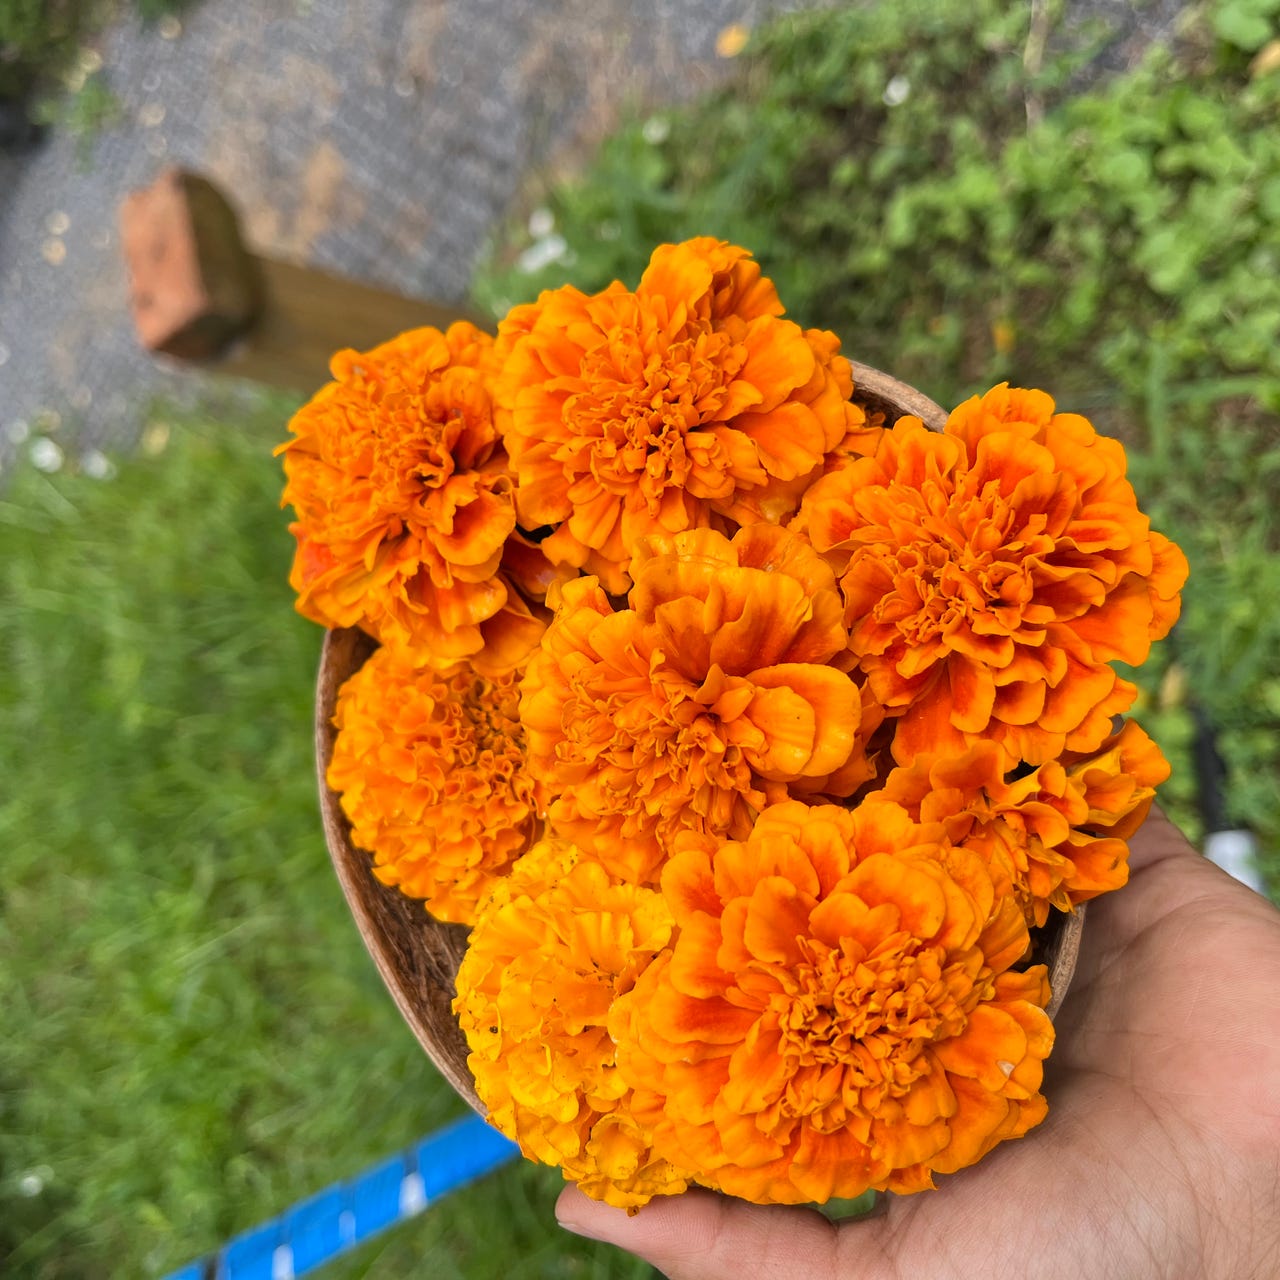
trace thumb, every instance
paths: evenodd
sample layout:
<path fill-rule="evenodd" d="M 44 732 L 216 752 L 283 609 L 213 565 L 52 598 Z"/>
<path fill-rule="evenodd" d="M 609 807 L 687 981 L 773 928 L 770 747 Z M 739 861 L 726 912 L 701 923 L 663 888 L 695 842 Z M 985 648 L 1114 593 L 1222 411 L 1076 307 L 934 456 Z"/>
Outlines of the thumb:
<path fill-rule="evenodd" d="M 566 1230 L 615 1245 L 644 1259 L 674 1280 L 836 1280 L 841 1230 L 816 1211 L 780 1206 L 759 1206 L 696 1188 L 678 1196 L 658 1196 L 633 1216 L 587 1197 L 573 1185 L 562 1191 L 555 1209 L 559 1223 Z M 861 1275 L 871 1278 L 876 1250 L 870 1237 Z M 874 1236 L 876 1224 L 866 1223 L 865 1230 Z M 859 1231 L 863 1224 L 851 1224 L 845 1230 Z"/>

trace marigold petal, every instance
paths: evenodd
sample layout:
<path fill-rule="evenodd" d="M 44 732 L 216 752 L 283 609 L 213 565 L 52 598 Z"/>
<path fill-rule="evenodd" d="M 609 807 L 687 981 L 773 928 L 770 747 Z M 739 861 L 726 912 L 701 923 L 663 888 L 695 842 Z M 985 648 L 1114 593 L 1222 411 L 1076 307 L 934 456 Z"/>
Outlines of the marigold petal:
<path fill-rule="evenodd" d="M 1151 641 L 1157 641 L 1167 635 L 1177 618 L 1180 608 L 1180 592 L 1189 575 L 1189 565 L 1184 553 L 1164 536 L 1153 531 L 1151 535 L 1153 565 L 1149 581 L 1151 593 L 1153 612 L 1150 635 Z"/>
<path fill-rule="evenodd" d="M 663 868 L 661 884 L 663 895 L 678 922 L 683 923 L 696 912 L 717 913 L 721 902 L 716 892 L 709 855 L 700 850 L 681 850 L 673 854 Z"/>
<path fill-rule="evenodd" d="M 846 763 L 857 744 L 862 720 L 860 691 L 844 673 L 811 664 L 785 664 L 752 672 L 749 679 L 756 691 L 746 715 L 764 734 L 765 750 L 748 752 L 748 757 L 762 778 L 788 779 L 826 775 Z"/>
<path fill-rule="evenodd" d="M 996 689 L 990 669 L 972 662 L 953 658 L 948 664 L 952 724 L 962 732 L 981 733 L 988 726 L 995 703 Z"/>
<path fill-rule="evenodd" d="M 996 909 L 981 936 L 981 947 L 989 965 L 998 973 L 1016 963 L 1027 953 L 1030 943 L 1028 924 L 1016 896 L 1001 896 Z"/>
<path fill-rule="evenodd" d="M 1150 595 L 1146 581 L 1137 574 L 1129 574 L 1109 593 L 1102 604 L 1087 615 L 1075 620 L 1073 627 L 1075 634 L 1087 644 L 1095 661 L 1106 662 L 1117 660 L 1136 666 L 1145 661 L 1149 653 L 1152 612 Z"/>
<path fill-rule="evenodd" d="M 932 680 L 927 693 L 919 697 L 893 722 L 895 727 L 892 748 L 893 759 L 901 765 L 909 764 L 918 754 L 932 752 L 962 752 L 966 744 L 964 734 L 952 725 L 949 692 L 941 680 Z"/>
<path fill-rule="evenodd" d="M 878 1118 L 873 1125 L 871 1147 L 872 1153 L 888 1162 L 891 1153 L 892 1163 L 913 1166 L 919 1163 L 932 1162 L 945 1150 L 952 1139 L 952 1130 L 946 1119 L 940 1117 L 925 1124 L 914 1124 L 903 1110 L 900 1114 Z"/>
<path fill-rule="evenodd" d="M 1005 724 L 1020 727 L 1037 724 L 1043 711 L 1047 694 L 1046 684 L 1042 681 L 1019 680 L 1004 684 L 997 684 L 991 715 Z"/>
<path fill-rule="evenodd" d="M 718 920 L 702 912 L 682 917 L 681 926 L 684 943 L 672 960 L 668 975 L 672 987 L 682 994 L 699 998 L 722 997 L 732 984 L 732 978 L 717 964 L 717 956 L 722 937 Z"/>
<path fill-rule="evenodd" d="M 762 880 L 756 885 L 749 902 L 743 937 L 746 947 L 753 956 L 767 962 L 790 966 L 801 962 L 802 955 L 797 940 L 809 932 L 809 916 L 813 903 L 812 897 L 800 893 L 786 877 L 774 876 Z"/>
<path fill-rule="evenodd" d="M 994 1135 L 1009 1122 L 1011 1113 L 1016 1116 L 1019 1107 L 1001 1094 L 984 1089 L 978 1081 L 962 1076 L 952 1076 L 951 1083 L 958 1107 L 949 1122 L 949 1142 L 930 1161 L 931 1168 L 940 1173 L 951 1173 L 975 1163 L 995 1145 Z"/>
<path fill-rule="evenodd" d="M 787 1085 L 789 1072 L 782 1051 L 782 1037 L 776 1029 L 765 1029 L 758 1023 L 751 1028 L 742 1044 L 735 1049 L 729 1061 L 729 1076 L 723 1092 L 724 1100 L 731 1111 L 745 1115 L 762 1111 L 774 1105 L 782 1095 Z"/>
<path fill-rule="evenodd" d="M 664 987 L 652 994 L 647 1015 L 661 1030 L 667 1039 L 678 1044 L 732 1045 L 738 1043 L 749 1029 L 754 1020 L 750 1012 L 735 1007 L 722 998 L 695 999 L 681 993 L 673 987 Z"/>
<path fill-rule="evenodd" d="M 922 865 L 903 862 L 888 854 L 873 854 L 854 867 L 842 885 L 843 891 L 854 893 L 870 906 L 889 904 L 897 908 L 901 921 L 901 927 L 914 936 L 923 939 L 933 939 L 942 927 L 947 911 L 947 896 L 938 879 L 926 871 Z"/>
<path fill-rule="evenodd" d="M 856 1188 L 865 1187 L 875 1176 L 880 1166 L 873 1153 L 851 1133 L 843 1132 L 822 1135 L 821 1139 L 806 1130 L 791 1165 L 791 1184 L 797 1197 L 792 1203 L 808 1201 L 823 1203 L 835 1197 L 846 1197 Z"/>
<path fill-rule="evenodd" d="M 1001 1069 L 1000 1062 L 1015 1065 L 1021 1061 L 1028 1051 L 1026 1032 L 1019 1023 L 1004 1010 L 989 1004 L 978 1005 L 970 1014 L 963 1033 L 942 1042 L 935 1047 L 934 1054 L 952 1077 L 964 1077 L 976 1080 L 983 1088 L 993 1093 L 1000 1093 L 1008 1077 L 1008 1072 Z"/>

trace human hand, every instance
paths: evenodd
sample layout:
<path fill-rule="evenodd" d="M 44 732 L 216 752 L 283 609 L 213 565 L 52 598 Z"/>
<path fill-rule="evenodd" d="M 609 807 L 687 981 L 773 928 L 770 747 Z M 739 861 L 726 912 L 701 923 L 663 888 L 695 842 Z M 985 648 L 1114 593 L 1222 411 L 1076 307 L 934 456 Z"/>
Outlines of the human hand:
<path fill-rule="evenodd" d="M 1057 1045 L 1045 1068 L 1049 1117 L 1023 1140 L 1003 1144 L 976 1166 L 941 1180 L 938 1191 L 890 1199 L 886 1211 L 873 1218 L 834 1225 L 816 1210 L 758 1206 L 701 1190 L 655 1200 L 633 1217 L 566 1187 L 557 1205 L 557 1218 L 570 1231 L 611 1242 L 651 1262 L 673 1280 L 888 1280 L 892 1278 L 1013 1280 L 1265 1279 L 1280 1275 L 1280 912 L 1198 855 L 1177 829 L 1155 810 L 1131 842 L 1130 885 L 1090 904 L 1079 966 L 1057 1024 Z"/>

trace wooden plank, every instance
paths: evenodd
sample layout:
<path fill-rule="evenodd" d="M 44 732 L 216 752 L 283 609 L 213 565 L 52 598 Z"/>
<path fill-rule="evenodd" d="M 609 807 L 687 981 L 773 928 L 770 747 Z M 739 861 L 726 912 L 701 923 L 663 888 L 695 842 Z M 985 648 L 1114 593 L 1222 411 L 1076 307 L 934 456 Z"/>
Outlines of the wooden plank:
<path fill-rule="evenodd" d="M 264 257 L 254 257 L 262 282 L 265 305 L 256 322 L 211 366 L 219 372 L 310 395 L 329 378 L 328 362 L 334 352 L 349 347 L 366 350 L 407 330 L 427 325 L 443 329 L 456 320 L 467 319 L 484 327 L 484 321 L 460 308 L 411 298 L 295 264 Z"/>

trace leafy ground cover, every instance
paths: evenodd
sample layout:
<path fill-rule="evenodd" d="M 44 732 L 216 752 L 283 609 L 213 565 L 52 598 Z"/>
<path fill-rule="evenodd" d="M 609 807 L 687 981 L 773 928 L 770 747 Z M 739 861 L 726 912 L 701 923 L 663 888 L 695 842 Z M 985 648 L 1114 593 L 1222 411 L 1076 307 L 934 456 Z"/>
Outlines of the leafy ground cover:
<path fill-rule="evenodd" d="M 130 460 L 113 481 L 22 471 L 0 499 L 0 770 L 6 782 L 0 797 L 0 1009 L 0 1272 L 14 1280 L 70 1280 L 161 1275 L 302 1198 L 405 1146 L 463 1110 L 405 1029 L 366 956 L 329 868 L 318 819 L 309 742 L 319 630 L 293 614 L 286 578 L 290 553 L 271 446 L 282 436 L 285 406 L 270 405 L 256 423 L 211 427 L 177 422 L 160 456 Z M 509 1168 L 331 1268 L 330 1277 L 647 1276 L 650 1272 L 557 1232 L 551 1208 L 561 1180 L 552 1170 Z"/>
<path fill-rule="evenodd" d="M 1127 444 L 1143 508 L 1188 552 L 1193 572 L 1177 637 L 1143 674 L 1139 713 L 1176 763 L 1166 799 L 1183 825 L 1196 832 L 1193 702 L 1214 722 L 1228 770 L 1228 816 L 1258 831 L 1271 875 L 1280 872 L 1280 677 L 1280 522 L 1272 499 L 1280 476 L 1280 92 L 1279 0 L 1225 0 L 1188 13 L 1175 44 L 1155 47 L 1133 71 L 1077 89 L 1094 50 L 1087 28 L 1055 41 L 1053 28 L 1028 31 L 1030 7 L 992 0 L 963 5 L 906 0 L 795 16 L 757 34 L 733 83 L 688 108 L 636 119 L 608 141 L 585 174 L 537 193 L 543 207 L 493 248 L 476 292 L 497 313 L 569 278 L 586 291 L 638 276 L 654 244 L 709 233 L 753 248 L 794 318 L 836 331 L 853 357 L 893 372 L 948 405 L 1004 379 L 1053 391 L 1060 408 L 1084 413 Z"/>
<path fill-rule="evenodd" d="M 69 74 L 74 78 L 73 89 L 85 84 L 84 74 L 76 76 L 75 64 L 84 44 L 121 12 L 129 10 L 148 22 L 181 12 L 192 0 L 0 0 L 0 101 L 11 99 L 20 100 L 33 92 L 51 91 L 59 78 Z"/>

